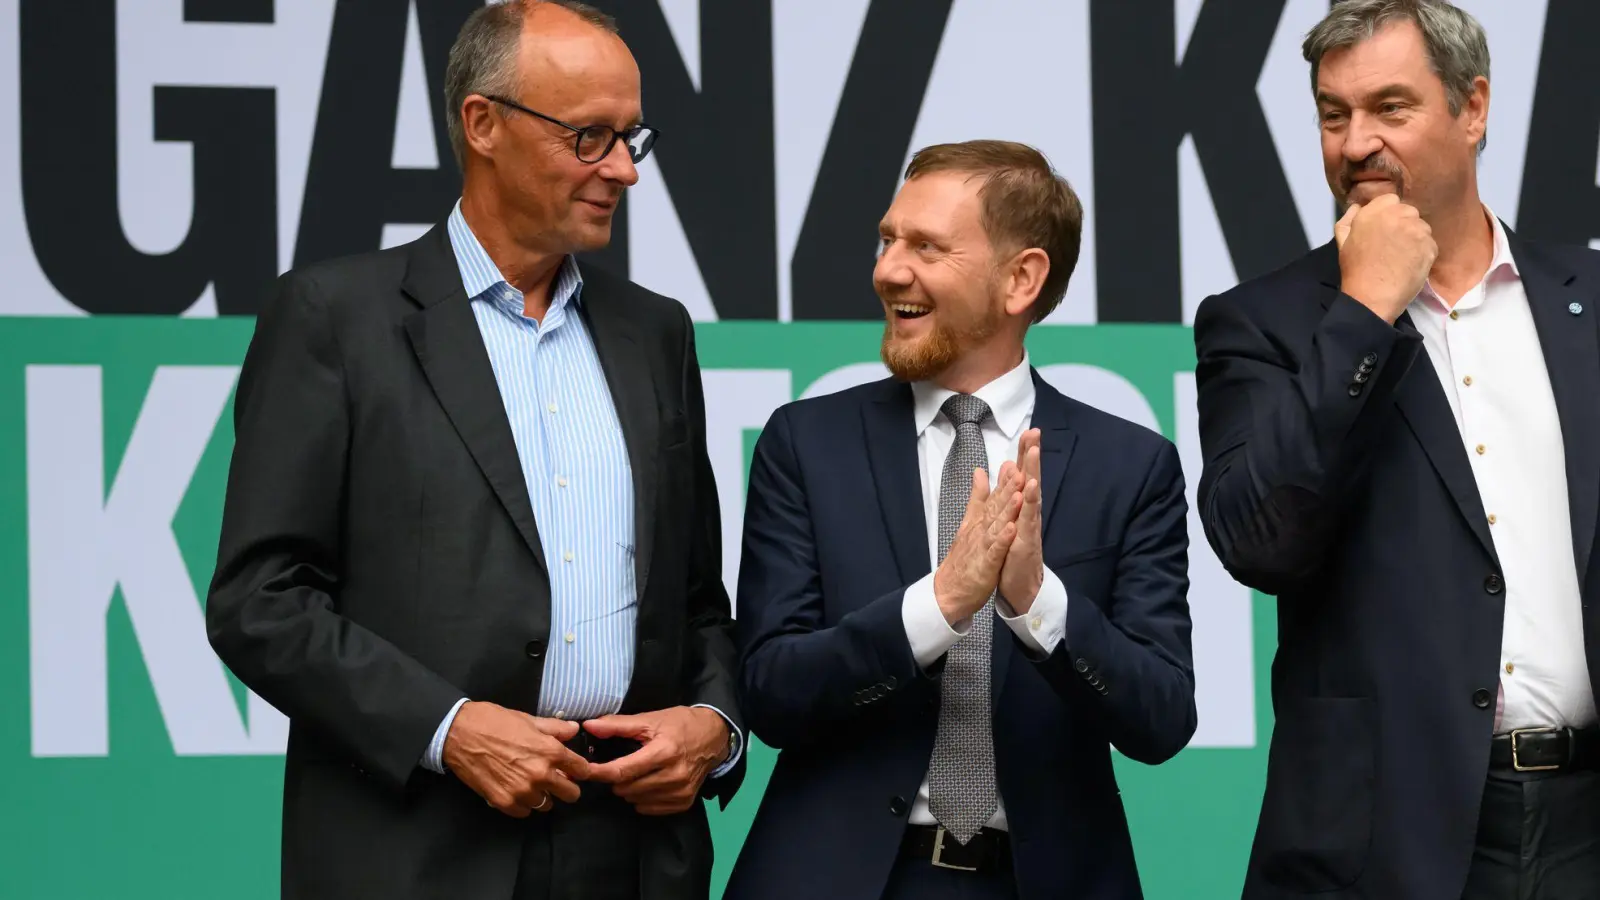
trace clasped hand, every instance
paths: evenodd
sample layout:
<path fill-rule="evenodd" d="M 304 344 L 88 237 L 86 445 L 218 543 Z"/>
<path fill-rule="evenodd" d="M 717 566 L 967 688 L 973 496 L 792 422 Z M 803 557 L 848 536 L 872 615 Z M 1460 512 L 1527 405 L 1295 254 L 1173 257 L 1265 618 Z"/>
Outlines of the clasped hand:
<path fill-rule="evenodd" d="M 1040 431 L 1030 428 L 1020 438 L 1016 462 L 1007 461 L 1001 466 L 992 491 L 985 470 L 975 469 L 971 492 L 961 525 L 934 577 L 934 596 L 947 621 L 954 625 L 972 617 L 996 590 L 1016 614 L 1024 614 L 1032 605 L 1043 583 L 1040 455 Z"/>
<path fill-rule="evenodd" d="M 582 794 L 578 782 L 588 781 L 609 784 L 614 793 L 648 816 L 679 813 L 691 807 L 707 774 L 727 758 L 729 727 L 719 714 L 707 708 L 678 707 L 636 715 L 609 715 L 583 723 L 583 729 L 595 738 L 629 738 L 642 744 L 638 751 L 606 763 L 591 763 L 564 745 L 579 733 L 579 722 L 533 716 L 483 701 L 463 704 L 450 728 L 442 754 L 447 768 L 495 809 L 518 818 L 553 809 L 555 801 L 575 803 Z"/>

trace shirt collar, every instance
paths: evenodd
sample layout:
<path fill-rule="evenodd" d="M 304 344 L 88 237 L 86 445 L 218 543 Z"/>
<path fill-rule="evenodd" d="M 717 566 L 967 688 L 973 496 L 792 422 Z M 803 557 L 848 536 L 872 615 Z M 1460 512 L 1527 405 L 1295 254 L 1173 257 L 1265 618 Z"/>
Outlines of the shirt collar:
<path fill-rule="evenodd" d="M 467 296 L 472 300 L 484 299 L 515 298 L 520 309 L 522 294 L 505 280 L 501 272 L 466 223 L 458 199 L 447 221 L 447 230 Z M 550 308 L 553 312 L 571 302 L 580 303 L 583 279 L 574 257 L 569 254 L 564 258 L 552 286 Z"/>
<path fill-rule="evenodd" d="M 975 391 L 973 395 L 989 405 L 996 425 L 1007 439 L 1018 439 L 1025 419 L 1033 410 L 1035 392 L 1028 355 L 1025 351 L 1021 362 L 1011 370 Z M 931 381 L 918 381 L 911 384 L 914 402 L 914 417 L 916 433 L 919 438 L 941 413 L 942 404 L 957 392 L 939 386 Z"/>
<path fill-rule="evenodd" d="M 1479 285 L 1462 296 L 1453 307 L 1447 305 L 1438 295 L 1430 282 L 1425 282 L 1412 304 L 1442 316 L 1452 310 L 1462 311 L 1478 307 L 1487 299 L 1486 286 L 1508 271 L 1511 279 L 1520 279 L 1520 270 L 1510 248 L 1506 233 L 1499 219 L 1487 205 L 1483 203 L 1483 209 L 1491 225 L 1493 244 L 1491 261 Z"/>

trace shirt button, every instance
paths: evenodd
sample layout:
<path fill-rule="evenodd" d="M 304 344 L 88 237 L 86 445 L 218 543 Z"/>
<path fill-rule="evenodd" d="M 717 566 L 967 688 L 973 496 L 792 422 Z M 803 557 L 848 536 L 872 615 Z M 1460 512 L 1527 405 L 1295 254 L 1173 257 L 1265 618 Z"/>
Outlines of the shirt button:
<path fill-rule="evenodd" d="M 1508 661 L 1505 665 L 1505 672 L 1508 674 L 1512 674 L 1514 671 L 1514 664 Z"/>
<path fill-rule="evenodd" d="M 564 551 L 563 557 L 565 561 L 570 562 L 573 560 L 574 556 L 573 552 L 570 550 Z"/>
<path fill-rule="evenodd" d="M 1468 375 L 1463 378 L 1463 383 L 1467 386 L 1471 386 L 1473 382 L 1472 376 Z"/>
<path fill-rule="evenodd" d="M 554 714 L 554 718 L 562 719 L 566 717 L 566 710 L 557 710 Z"/>
<path fill-rule="evenodd" d="M 1484 455 L 1486 452 L 1486 446 L 1482 444 L 1478 444 L 1475 449 L 1476 453 L 1479 455 Z"/>
<path fill-rule="evenodd" d="M 1488 524 L 1492 525 L 1496 524 L 1497 520 L 1497 516 L 1494 514 L 1488 514 Z"/>
<path fill-rule="evenodd" d="M 564 636 L 564 640 L 569 644 L 575 642 L 575 633 L 568 631 Z"/>
<path fill-rule="evenodd" d="M 557 404 L 553 401 L 548 404 L 547 408 L 550 413 L 554 413 L 557 412 Z"/>
<path fill-rule="evenodd" d="M 557 483 L 559 487 L 563 487 L 567 486 L 568 482 L 566 476 L 558 476 Z"/>
<path fill-rule="evenodd" d="M 1458 311 L 1452 310 L 1449 315 L 1449 319 L 1455 320 L 1459 318 L 1459 314 Z"/>

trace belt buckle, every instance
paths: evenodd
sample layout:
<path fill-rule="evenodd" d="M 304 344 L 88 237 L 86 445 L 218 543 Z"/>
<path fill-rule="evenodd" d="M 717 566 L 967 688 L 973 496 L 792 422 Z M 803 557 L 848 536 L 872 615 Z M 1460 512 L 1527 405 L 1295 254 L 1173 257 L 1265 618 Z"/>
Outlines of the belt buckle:
<path fill-rule="evenodd" d="M 1513 770 L 1521 772 L 1556 770 L 1560 768 L 1560 763 L 1535 766 L 1526 766 L 1521 764 L 1518 751 L 1519 739 L 1522 734 L 1556 733 L 1562 730 L 1555 726 L 1539 726 L 1513 729 L 1510 733 Z"/>
<path fill-rule="evenodd" d="M 942 852 L 944 848 L 944 840 L 946 832 L 944 826 L 938 826 L 936 831 L 935 844 L 931 861 L 933 866 L 962 871 L 978 871 L 978 867 L 961 866 L 948 863 L 942 861 Z"/>

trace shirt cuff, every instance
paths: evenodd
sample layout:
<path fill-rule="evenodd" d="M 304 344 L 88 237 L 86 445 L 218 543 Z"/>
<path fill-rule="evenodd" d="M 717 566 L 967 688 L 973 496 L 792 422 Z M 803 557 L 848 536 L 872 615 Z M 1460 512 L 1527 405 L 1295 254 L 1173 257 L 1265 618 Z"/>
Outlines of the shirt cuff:
<path fill-rule="evenodd" d="M 468 701 L 466 697 L 456 702 L 441 722 L 421 761 L 422 765 L 429 770 L 439 774 L 444 774 L 445 770 L 442 757 L 447 736 L 454 719 L 462 706 Z"/>
<path fill-rule="evenodd" d="M 902 619 L 914 658 L 920 668 L 927 670 L 971 629 L 970 617 L 961 621 L 959 631 L 947 621 L 936 600 L 933 588 L 934 573 L 930 573 L 905 589 L 902 605 Z"/>
<path fill-rule="evenodd" d="M 742 733 L 728 716 L 719 709 L 708 704 L 694 704 L 692 708 L 702 708 L 709 709 L 721 716 L 727 724 L 733 739 L 733 749 L 726 761 L 721 764 L 708 775 L 707 779 L 714 779 L 722 776 L 732 770 L 742 756 L 745 741 Z"/>
<path fill-rule="evenodd" d="M 1068 599 L 1064 585 L 1049 568 L 1045 566 L 1040 590 L 1026 614 L 1015 615 L 1007 602 L 997 598 L 996 613 L 1028 648 L 1045 658 L 1049 657 L 1053 649 L 1064 640 Z"/>

